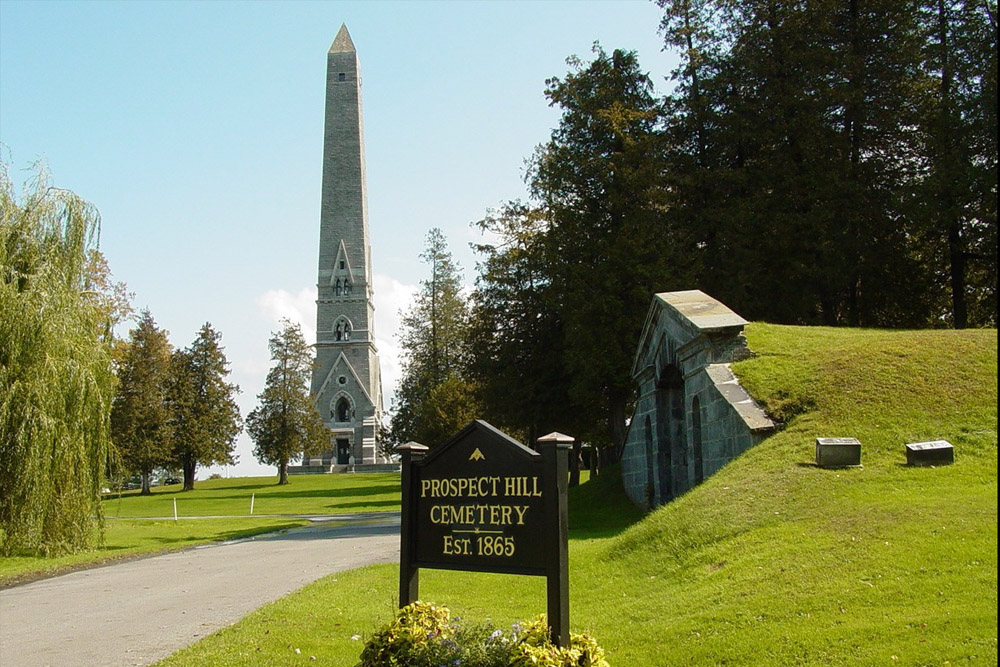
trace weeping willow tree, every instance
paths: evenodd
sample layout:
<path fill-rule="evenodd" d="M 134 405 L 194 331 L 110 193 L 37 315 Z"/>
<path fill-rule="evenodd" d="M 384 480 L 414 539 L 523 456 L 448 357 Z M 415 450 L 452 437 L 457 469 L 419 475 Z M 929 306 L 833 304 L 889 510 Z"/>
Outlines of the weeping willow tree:
<path fill-rule="evenodd" d="M 0 160 L 0 554 L 37 553 L 48 555 L 84 549 L 100 538 L 103 524 L 99 495 L 110 456 L 109 417 L 115 382 L 111 361 L 111 312 L 92 265 L 99 232 L 99 215 L 94 207 L 73 193 L 52 187 L 45 169 L 38 167 L 18 198 L 6 165 Z"/>

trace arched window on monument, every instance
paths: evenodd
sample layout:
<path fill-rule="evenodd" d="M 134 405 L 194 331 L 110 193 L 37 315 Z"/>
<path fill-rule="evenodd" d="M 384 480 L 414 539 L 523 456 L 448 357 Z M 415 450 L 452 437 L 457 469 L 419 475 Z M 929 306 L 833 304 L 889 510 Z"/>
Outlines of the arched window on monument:
<path fill-rule="evenodd" d="M 351 283 L 349 279 L 345 279 L 343 286 L 343 292 L 345 296 L 350 295 L 352 291 L 352 287 Z"/>
<path fill-rule="evenodd" d="M 335 295 L 339 297 L 342 293 L 342 284 L 340 279 L 339 278 L 336 280 L 335 287 Z"/>
<path fill-rule="evenodd" d="M 351 334 L 351 328 L 350 323 L 346 322 L 344 324 L 344 340 L 350 340 Z"/>
<path fill-rule="evenodd" d="M 339 422 L 346 422 L 350 421 L 350 403 L 346 397 L 341 397 L 336 405 L 336 420 Z"/>
<path fill-rule="evenodd" d="M 337 323 L 335 330 L 335 340 L 338 341 L 342 340 L 343 332 L 341 323 Z"/>

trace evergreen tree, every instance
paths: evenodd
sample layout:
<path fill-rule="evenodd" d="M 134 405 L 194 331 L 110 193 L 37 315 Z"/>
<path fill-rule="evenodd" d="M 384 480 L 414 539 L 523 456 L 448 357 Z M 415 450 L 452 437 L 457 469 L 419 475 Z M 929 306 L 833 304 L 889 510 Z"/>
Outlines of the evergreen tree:
<path fill-rule="evenodd" d="M 299 325 L 283 318 L 281 331 L 273 334 L 269 341 L 269 349 L 273 365 L 267 376 L 264 389 L 258 396 L 258 405 L 248 416 L 246 422 L 248 433 L 255 443 L 254 455 L 262 464 L 277 465 L 279 472 L 279 485 L 288 483 L 287 469 L 289 462 L 325 449 L 329 442 L 329 434 L 309 392 L 313 361 L 313 353 L 304 338 Z"/>
<path fill-rule="evenodd" d="M 103 525 L 100 491 L 106 479 L 106 465 L 110 455 L 110 415 L 115 383 L 111 357 L 110 321 L 113 315 L 88 269 L 88 253 L 95 250 L 100 218 L 94 207 L 73 193 L 50 186 L 48 175 L 40 168 L 19 199 L 4 163 L 0 162 L 0 555 L 33 552 L 52 554 L 80 550 L 91 546 Z"/>
<path fill-rule="evenodd" d="M 635 52 L 616 50 L 609 54 L 595 44 L 595 58 L 589 64 L 571 57 L 571 72 L 563 79 L 549 79 L 545 96 L 562 110 L 562 116 L 549 141 L 537 149 L 527 177 L 531 197 L 545 210 L 551 225 L 545 235 L 546 257 L 554 300 L 558 303 L 570 380 L 569 394 L 576 407 L 589 415 L 602 415 L 605 428 L 573 434 L 620 446 L 624 442 L 626 413 L 633 386 L 629 376 L 634 348 L 653 292 L 687 286 L 689 241 L 682 229 L 671 226 L 663 214 L 670 202 L 664 178 L 666 164 L 660 105 L 653 95 L 652 82 L 640 68 Z"/>
<path fill-rule="evenodd" d="M 965 325 L 970 302 L 975 313 L 971 321 L 987 324 L 996 320 L 996 1 L 922 0 L 815 0 L 806 4 L 776 1 L 664 0 L 662 28 L 667 47 L 679 50 L 683 64 L 673 73 L 678 85 L 666 104 L 672 149 L 669 182 L 675 197 L 669 217 L 696 235 L 699 285 L 751 318 L 785 322 L 891 326 Z"/>
<path fill-rule="evenodd" d="M 936 272 L 941 290 L 949 295 L 948 319 L 954 327 L 996 325 L 997 319 L 997 30 L 995 1 L 933 0 L 919 3 L 924 42 L 922 70 L 930 82 L 920 105 L 923 116 L 919 132 L 924 143 L 925 167 L 920 176 L 918 198 L 922 206 L 929 249 L 928 258 L 937 267 L 946 267 Z"/>
<path fill-rule="evenodd" d="M 166 394 L 170 377 L 171 348 L 165 330 L 158 328 L 149 310 L 143 310 L 135 328 L 129 332 L 129 341 L 123 346 L 117 368 L 119 387 L 114 400 L 111 416 L 112 437 L 127 471 L 140 474 L 142 481 L 142 495 L 150 495 L 150 479 L 155 468 L 166 464 L 171 458 L 171 444 L 168 407 Z"/>
<path fill-rule="evenodd" d="M 228 364 L 221 346 L 221 333 L 215 331 L 209 323 L 205 323 L 191 347 L 173 352 L 171 364 L 171 380 L 168 398 L 170 404 L 173 458 L 182 469 L 184 480 L 184 490 L 193 490 L 197 465 L 230 465 L 236 463 L 233 453 L 236 438 L 242 429 L 241 417 L 235 399 L 240 387 L 225 381 L 229 373 Z"/>
<path fill-rule="evenodd" d="M 403 374 L 397 392 L 390 428 L 390 440 L 396 443 L 415 441 L 435 447 L 466 425 L 465 418 L 470 412 L 443 414 L 432 401 L 446 398 L 449 404 L 470 404 L 474 400 L 473 387 L 466 379 L 468 306 L 462 293 L 461 274 L 453 260 L 442 231 L 436 228 L 428 232 L 425 251 L 419 256 L 430 268 L 430 277 L 423 281 L 411 307 L 403 316 L 400 340 L 402 351 Z"/>
<path fill-rule="evenodd" d="M 584 427 L 583 413 L 573 408 L 568 395 L 570 381 L 567 367 L 559 302 L 553 290 L 544 241 L 549 225 L 544 210 L 518 202 L 509 202 L 476 224 L 483 231 L 498 241 L 494 244 L 479 244 L 476 249 L 483 257 L 472 298 L 469 334 L 470 344 L 469 374 L 473 380 L 487 420 L 531 444 L 540 436 L 553 431 L 578 434 Z"/>

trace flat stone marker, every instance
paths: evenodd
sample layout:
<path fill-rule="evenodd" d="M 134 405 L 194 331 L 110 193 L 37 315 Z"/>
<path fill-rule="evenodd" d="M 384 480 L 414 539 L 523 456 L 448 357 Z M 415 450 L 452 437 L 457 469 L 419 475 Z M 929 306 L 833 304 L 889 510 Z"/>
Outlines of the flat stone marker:
<path fill-rule="evenodd" d="M 944 440 L 905 444 L 907 465 L 916 466 L 948 465 L 954 462 L 954 449 L 952 444 Z"/>
<path fill-rule="evenodd" d="M 857 467 L 861 466 L 861 443 L 855 438 L 816 438 L 816 465 L 824 468 Z"/>

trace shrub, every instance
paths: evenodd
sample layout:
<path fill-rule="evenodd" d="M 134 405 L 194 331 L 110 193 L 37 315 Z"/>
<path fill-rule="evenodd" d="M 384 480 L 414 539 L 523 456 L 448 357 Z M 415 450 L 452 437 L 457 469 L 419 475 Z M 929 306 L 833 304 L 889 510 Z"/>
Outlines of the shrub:
<path fill-rule="evenodd" d="M 586 635 L 571 635 L 570 647 L 558 648 L 549 641 L 549 629 L 543 615 L 528 623 L 514 625 L 508 630 L 495 629 L 491 624 L 465 624 L 452 617 L 448 609 L 428 603 L 416 602 L 396 612 L 394 620 L 376 631 L 366 643 L 360 657 L 361 661 L 357 667 L 503 667 L 609 667 L 603 652 L 594 639 Z"/>

